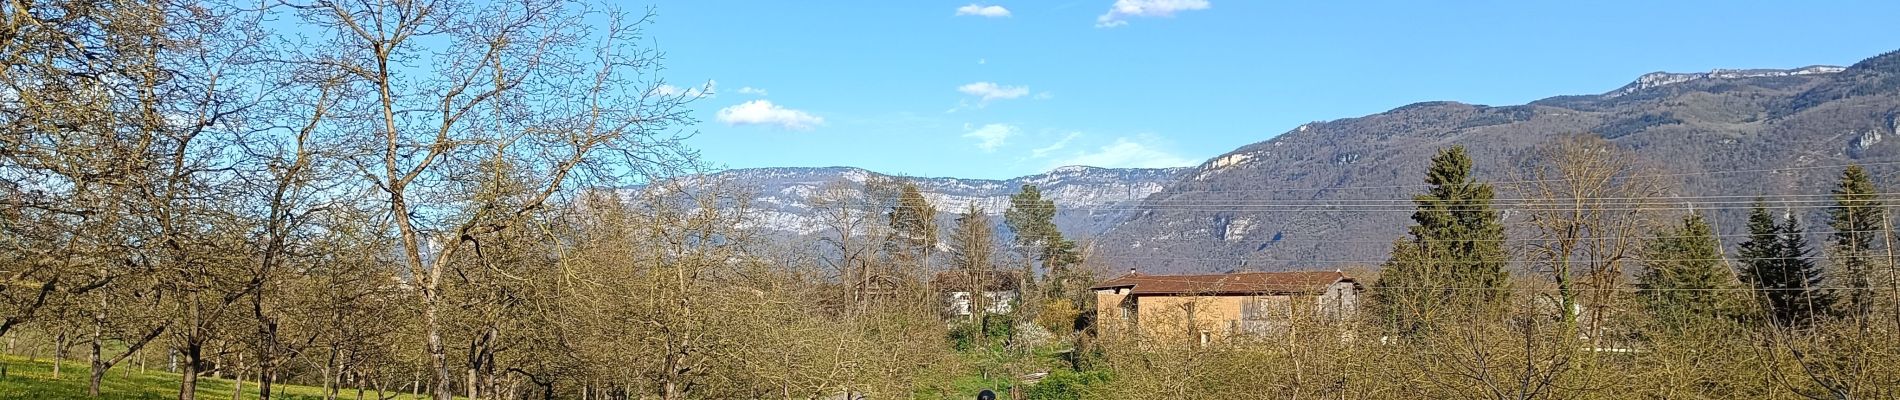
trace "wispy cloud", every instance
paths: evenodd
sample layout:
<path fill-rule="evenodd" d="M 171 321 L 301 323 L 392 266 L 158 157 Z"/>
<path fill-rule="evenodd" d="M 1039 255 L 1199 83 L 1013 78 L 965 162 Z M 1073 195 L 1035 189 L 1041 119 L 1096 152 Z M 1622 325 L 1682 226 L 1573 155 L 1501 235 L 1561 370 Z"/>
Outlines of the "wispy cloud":
<path fill-rule="evenodd" d="M 1181 156 L 1165 149 L 1166 145 L 1161 138 L 1145 134 L 1132 137 L 1119 137 L 1114 142 L 1090 151 L 1079 152 L 1067 157 L 1057 159 L 1048 166 L 1053 167 L 1073 165 L 1082 165 L 1109 168 L 1162 168 L 1194 165 L 1196 161 Z"/>
<path fill-rule="evenodd" d="M 1065 148 L 1075 139 L 1083 135 L 1079 132 L 1071 132 L 1058 141 L 1044 147 L 1033 149 L 1031 153 L 1031 158 L 1042 158 Z"/>
<path fill-rule="evenodd" d="M 1002 6 L 992 5 L 968 4 L 957 8 L 955 16 L 978 16 L 992 18 L 1011 17 L 1011 12 Z"/>
<path fill-rule="evenodd" d="M 662 84 L 652 89 L 652 94 L 662 96 L 682 96 L 698 98 L 699 97 L 711 97 L 715 95 L 716 80 L 708 80 L 703 86 L 684 88 L 666 84 Z"/>
<path fill-rule="evenodd" d="M 742 94 L 747 94 L 751 95 L 764 96 L 768 95 L 768 92 L 764 89 L 757 88 L 749 86 L 739 88 L 736 92 Z"/>
<path fill-rule="evenodd" d="M 1170 17 L 1180 11 L 1203 10 L 1211 6 L 1207 0 L 1116 0 L 1109 10 L 1097 18 L 1096 27 L 1101 28 L 1110 28 L 1122 26 L 1127 24 L 1127 19 L 1133 17 Z"/>
<path fill-rule="evenodd" d="M 753 100 L 721 109 L 717 111 L 715 117 L 718 121 L 730 125 L 766 125 L 795 130 L 809 130 L 825 123 L 823 118 L 804 111 L 786 108 L 772 103 L 768 100 Z"/>
<path fill-rule="evenodd" d="M 961 136 L 979 141 L 976 146 L 985 152 L 994 152 L 1006 144 L 1008 139 L 1017 134 L 1018 128 L 1008 124 L 992 123 L 973 129 L 966 123 L 965 128 L 967 132 Z"/>
<path fill-rule="evenodd" d="M 999 99 L 1013 99 L 1022 97 L 1031 93 L 1028 86 L 1008 86 L 986 81 L 966 84 L 958 87 L 958 91 L 968 95 L 979 96 L 981 101 L 986 102 Z"/>

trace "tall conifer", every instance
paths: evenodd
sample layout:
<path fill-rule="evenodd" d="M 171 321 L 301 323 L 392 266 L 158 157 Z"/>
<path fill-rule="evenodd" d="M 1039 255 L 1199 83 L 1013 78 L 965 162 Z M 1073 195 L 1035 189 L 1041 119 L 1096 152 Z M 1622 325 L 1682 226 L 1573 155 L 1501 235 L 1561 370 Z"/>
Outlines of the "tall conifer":
<path fill-rule="evenodd" d="M 1809 257 L 1810 253 L 1797 219 L 1791 215 L 1783 222 L 1778 223 L 1773 215 L 1758 200 L 1749 217 L 1749 240 L 1741 245 L 1740 254 L 1744 265 L 1743 276 L 1753 286 L 1766 309 L 1768 317 L 1780 325 L 1788 327 L 1805 326 L 1812 321 L 1818 311 L 1827 309 L 1827 298 L 1818 292 L 1822 275 Z"/>
<path fill-rule="evenodd" d="M 1491 185 L 1471 179 L 1472 162 L 1462 146 L 1440 151 L 1433 159 L 1424 181 L 1432 187 L 1426 193 L 1413 197 L 1417 210 L 1412 216 L 1409 238 L 1397 242 L 1375 293 L 1389 316 L 1403 320 L 1395 322 L 1407 325 L 1421 323 L 1421 319 L 1450 307 L 1453 311 L 1476 311 L 1501 304 L 1509 295 L 1507 257 L 1503 248 L 1504 233 L 1498 213 L 1491 204 L 1495 194 Z"/>
<path fill-rule="evenodd" d="M 1643 253 L 1646 269 L 1638 275 L 1640 297 L 1651 313 L 1668 323 L 1678 324 L 1692 321 L 1699 318 L 1728 318 L 1737 316 L 1746 304 L 1747 298 L 1735 274 L 1729 271 L 1724 261 L 1720 242 L 1710 225 L 1698 213 L 1684 216 L 1680 226 L 1662 231 L 1645 244 Z"/>
<path fill-rule="evenodd" d="M 1872 274 L 1878 266 L 1886 261 L 1881 250 L 1882 236 L 1885 232 L 1884 207 L 1867 173 L 1857 164 L 1846 168 L 1841 175 L 1839 185 L 1834 191 L 1835 206 L 1829 209 L 1830 226 L 1834 231 L 1831 236 L 1829 253 L 1829 286 L 1839 288 L 1831 291 L 1832 297 L 1840 301 L 1843 311 L 1851 315 L 1865 315 L 1870 312 L 1874 302 L 1874 295 L 1867 289 L 1873 286 Z"/>

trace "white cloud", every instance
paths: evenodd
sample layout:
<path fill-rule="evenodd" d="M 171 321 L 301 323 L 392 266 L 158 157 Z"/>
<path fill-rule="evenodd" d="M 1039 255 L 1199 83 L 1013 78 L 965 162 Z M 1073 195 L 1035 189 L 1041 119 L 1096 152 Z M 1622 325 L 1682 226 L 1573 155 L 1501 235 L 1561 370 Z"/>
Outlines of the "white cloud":
<path fill-rule="evenodd" d="M 1109 28 L 1127 25 L 1127 18 L 1134 17 L 1171 17 L 1175 13 L 1180 11 L 1201 10 L 1209 8 L 1211 4 L 1206 0 L 1116 0 L 1109 11 L 1097 18 L 1096 28 Z"/>
<path fill-rule="evenodd" d="M 1018 131 L 1016 127 L 1005 124 L 988 124 L 973 130 L 966 124 L 965 129 L 970 131 L 961 136 L 978 140 L 977 147 L 985 152 L 993 152 L 1007 143 L 1008 138 L 1015 135 Z"/>
<path fill-rule="evenodd" d="M 975 4 L 968 4 L 957 8 L 955 16 L 962 16 L 971 15 L 992 18 L 1007 17 L 1011 17 L 1011 12 L 1007 9 L 1001 6 L 992 5 L 986 6 Z"/>
<path fill-rule="evenodd" d="M 997 99 L 1013 99 L 1022 97 L 1030 93 L 1028 86 L 1011 86 L 1001 85 L 991 82 L 976 82 L 960 86 L 956 89 L 962 93 L 980 97 L 982 101 L 986 102 Z"/>
<path fill-rule="evenodd" d="M 652 94 L 662 96 L 679 96 L 683 95 L 687 97 L 711 97 L 715 95 L 716 80 L 708 80 L 706 84 L 700 87 L 684 88 L 679 87 L 668 84 L 662 84 L 652 89 Z"/>
<path fill-rule="evenodd" d="M 1159 168 L 1189 166 L 1197 162 L 1162 149 L 1161 140 L 1150 135 L 1141 135 L 1132 139 L 1125 137 L 1117 138 L 1114 143 L 1102 146 L 1094 151 L 1080 152 L 1068 157 L 1056 160 L 1050 167 L 1074 165 L 1082 165 L 1109 168 Z"/>
<path fill-rule="evenodd" d="M 752 95 L 765 96 L 769 93 L 764 89 L 756 88 L 749 86 L 745 86 L 737 90 L 738 93 L 743 94 L 748 94 Z"/>
<path fill-rule="evenodd" d="M 1054 97 L 1053 93 L 1048 91 L 1043 91 L 1036 94 L 1033 98 L 1037 100 L 1045 100 L 1050 99 Z"/>
<path fill-rule="evenodd" d="M 718 121 L 731 125 L 770 125 L 795 130 L 809 130 L 816 126 L 824 124 L 824 119 L 806 112 L 782 107 L 767 100 L 752 100 L 740 104 L 727 107 L 717 111 L 715 117 Z"/>
<path fill-rule="evenodd" d="M 1081 132 L 1071 132 L 1059 140 L 1047 146 L 1032 150 L 1031 158 L 1042 158 L 1047 156 L 1052 153 L 1066 148 L 1068 144 L 1081 135 Z"/>

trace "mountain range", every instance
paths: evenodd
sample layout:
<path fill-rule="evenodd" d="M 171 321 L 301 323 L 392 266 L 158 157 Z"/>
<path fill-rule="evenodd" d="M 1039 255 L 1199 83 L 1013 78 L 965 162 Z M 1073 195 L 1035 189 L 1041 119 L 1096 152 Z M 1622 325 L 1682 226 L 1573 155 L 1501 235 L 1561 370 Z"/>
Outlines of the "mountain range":
<path fill-rule="evenodd" d="M 736 183 L 751 191 L 752 206 L 762 229 L 803 235 L 823 231 L 813 201 L 825 185 L 832 182 L 845 182 L 850 190 L 862 190 L 865 181 L 879 178 L 898 179 L 912 183 L 939 212 L 939 226 L 948 229 L 954 216 L 973 204 L 999 224 L 1013 194 L 1026 184 L 1037 186 L 1059 209 L 1054 221 L 1067 237 L 1094 237 L 1125 219 L 1136 202 L 1162 189 L 1188 168 L 1145 169 L 1139 168 L 1104 168 L 1069 165 L 1039 174 L 1003 180 L 893 176 L 851 167 L 730 169 L 712 174 L 713 180 Z"/>
<path fill-rule="evenodd" d="M 1558 96 L 1512 106 L 1489 106 L 1447 102 L 1422 102 L 1368 116 L 1310 123 L 1209 160 L 1140 204 L 1141 211 L 1107 231 L 1097 243 L 1095 258 L 1148 269 L 1194 271 L 1324 269 L 1380 264 L 1409 224 L 1410 196 L 1422 191 L 1423 171 L 1438 148 L 1467 146 L 1480 180 L 1509 181 L 1512 161 L 1531 148 L 1567 134 L 1597 134 L 1642 158 L 1675 182 L 1684 196 L 1736 195 L 1743 203 L 1753 196 L 1828 193 L 1842 164 L 1887 162 L 1896 159 L 1896 144 L 1889 140 L 1900 127 L 1900 53 L 1888 53 L 1845 67 L 1815 66 L 1786 70 L 1720 70 L 1697 74 L 1650 73 L 1623 87 L 1602 94 Z M 1704 207 L 1723 235 L 1742 233 L 1746 203 Z M 1386 200 L 1395 206 L 1385 210 L 1309 208 L 1296 211 L 1268 210 L 1261 205 L 1361 203 Z M 1869 165 L 1878 184 L 1893 184 L 1890 164 Z M 1823 221 L 1824 209 L 1797 209 L 1811 226 Z M 1501 187 L 1499 198 L 1524 197 Z M 1508 227 L 1516 215 L 1504 210 Z"/>
<path fill-rule="evenodd" d="M 1472 154 L 1478 179 L 1507 181 L 1511 163 L 1530 149 L 1568 134 L 1597 134 L 1655 165 L 1687 196 L 1763 196 L 1828 193 L 1841 164 L 1867 163 L 1878 184 L 1891 185 L 1900 144 L 1888 139 L 1900 133 L 1900 52 L 1889 52 L 1845 67 L 1811 66 L 1792 69 L 1716 70 L 1704 73 L 1652 73 L 1602 94 L 1555 96 L 1520 105 L 1491 106 L 1445 101 L 1421 102 L 1366 116 L 1308 123 L 1210 159 L 1195 167 L 1172 169 L 1117 169 L 1065 167 L 1047 173 L 1006 180 L 911 178 L 940 211 L 955 212 L 971 202 L 998 216 L 1021 183 L 1039 184 L 1062 210 L 1057 222 L 1069 235 L 1092 239 L 1090 257 L 1099 263 L 1158 272 L 1330 269 L 1380 264 L 1409 223 L 1410 197 L 1421 190 L 1424 167 L 1438 149 L 1461 144 Z M 859 181 L 878 174 L 853 167 L 737 169 L 719 173 L 757 188 L 758 201 L 772 216 L 767 228 L 813 233 L 808 200 L 818 184 L 839 179 Z M 1742 232 L 1745 207 L 1730 204 L 1705 208 L 1724 236 Z M 1373 209 L 1328 206 L 1389 201 L 1393 207 Z M 1810 224 L 1819 224 L 1824 209 L 1798 209 Z M 1516 216 L 1506 209 L 1507 224 Z M 1505 188 L 1499 197 L 1515 196 Z"/>

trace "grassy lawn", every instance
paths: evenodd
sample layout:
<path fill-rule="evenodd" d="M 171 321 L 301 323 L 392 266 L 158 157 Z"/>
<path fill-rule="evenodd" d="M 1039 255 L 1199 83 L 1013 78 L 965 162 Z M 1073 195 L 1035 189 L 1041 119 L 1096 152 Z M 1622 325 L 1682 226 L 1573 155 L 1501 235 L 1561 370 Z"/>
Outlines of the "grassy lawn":
<path fill-rule="evenodd" d="M 52 379 L 52 361 L 43 358 L 37 362 L 13 355 L 0 355 L 0 363 L 6 366 L 6 376 L 0 379 L 0 399 L 95 399 L 87 395 L 88 371 L 84 363 L 67 363 L 62 367 L 60 379 Z M 100 399 L 176 399 L 180 378 L 178 374 L 155 369 L 140 373 L 135 365 L 120 365 L 109 371 L 102 383 Z M 197 394 L 199 399 L 220 400 L 232 398 L 233 381 L 223 379 L 200 378 Z M 273 384 L 273 398 L 296 400 L 323 399 L 321 388 L 317 387 Z M 256 382 L 245 382 L 241 399 L 255 399 Z M 355 399 L 354 389 L 347 389 L 338 394 L 338 399 Z M 364 398 L 375 398 L 372 390 Z"/>

